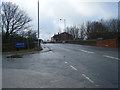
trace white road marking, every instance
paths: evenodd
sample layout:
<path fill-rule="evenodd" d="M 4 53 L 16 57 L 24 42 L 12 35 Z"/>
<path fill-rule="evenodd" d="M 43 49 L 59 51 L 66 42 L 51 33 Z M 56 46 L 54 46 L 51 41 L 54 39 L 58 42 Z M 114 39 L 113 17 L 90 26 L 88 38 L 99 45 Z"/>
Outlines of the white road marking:
<path fill-rule="evenodd" d="M 77 70 L 74 66 L 70 65 L 70 67 L 77 71 Z"/>
<path fill-rule="evenodd" d="M 119 58 L 114 57 L 106 55 L 102 55 L 105 57 L 113 59 L 120 60 Z"/>
<path fill-rule="evenodd" d="M 81 75 L 86 78 L 86 79 L 92 83 L 94 83 L 94 81 L 93 81 L 88 77 L 84 74 Z"/>
<path fill-rule="evenodd" d="M 69 62 L 64 62 L 67 64 Z"/>
<path fill-rule="evenodd" d="M 93 54 L 94 52 L 84 50 L 80 50 L 80 51 Z"/>
<path fill-rule="evenodd" d="M 96 85 L 94 86 L 99 87 L 101 85 Z"/>

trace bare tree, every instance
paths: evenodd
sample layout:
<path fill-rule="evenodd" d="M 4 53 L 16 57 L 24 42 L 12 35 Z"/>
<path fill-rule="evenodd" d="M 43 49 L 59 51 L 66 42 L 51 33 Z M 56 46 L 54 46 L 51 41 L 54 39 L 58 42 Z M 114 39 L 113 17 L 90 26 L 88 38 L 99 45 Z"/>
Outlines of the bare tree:
<path fill-rule="evenodd" d="M 66 30 L 66 32 L 72 35 L 74 39 L 78 39 L 79 37 L 79 28 L 76 26 L 70 26 L 72 27 L 67 27 Z"/>
<path fill-rule="evenodd" d="M 20 31 L 28 28 L 29 27 L 29 23 L 31 20 L 26 13 L 22 10 L 16 5 L 11 2 L 2 2 L 2 15 L 1 13 L 2 21 L 2 26 L 1 24 L 2 28 L 2 33 L 4 34 L 6 42 L 7 40 L 8 42 L 8 40 L 13 33 L 16 33 Z"/>
<path fill-rule="evenodd" d="M 85 23 L 81 24 L 80 29 L 80 38 L 83 39 L 86 37 L 87 37 L 88 32 L 84 24 Z"/>
<path fill-rule="evenodd" d="M 106 39 L 107 37 L 108 30 L 105 25 L 100 22 L 96 21 L 90 22 L 89 20 L 86 25 L 86 34 L 88 38 L 89 39 L 93 39 L 102 38 Z"/>
<path fill-rule="evenodd" d="M 73 27 L 74 31 L 75 39 L 78 39 L 79 37 L 79 31 L 80 31 L 78 27 L 76 26 Z"/>
<path fill-rule="evenodd" d="M 119 30 L 118 30 L 120 26 L 120 20 L 116 19 L 105 20 L 101 19 L 101 21 L 88 21 L 85 25 L 84 23 L 80 25 L 79 24 L 79 29 L 78 26 L 74 25 L 76 26 L 67 27 L 66 29 L 66 32 L 72 35 L 74 38 L 75 39 L 79 38 L 84 39 L 115 39 L 119 38 L 118 36 Z"/>
<path fill-rule="evenodd" d="M 103 22 L 107 24 L 105 24 L 107 27 L 109 32 L 118 32 L 118 19 L 111 19 L 105 22 L 105 21 Z"/>

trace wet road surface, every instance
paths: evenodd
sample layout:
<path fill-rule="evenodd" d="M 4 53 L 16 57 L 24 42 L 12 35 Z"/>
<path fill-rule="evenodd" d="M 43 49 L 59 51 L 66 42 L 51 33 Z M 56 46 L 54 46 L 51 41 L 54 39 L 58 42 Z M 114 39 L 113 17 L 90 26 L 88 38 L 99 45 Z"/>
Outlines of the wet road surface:
<path fill-rule="evenodd" d="M 113 48 L 106 48 L 100 47 L 88 46 L 69 44 L 44 44 L 46 45 L 42 45 L 44 49 L 42 52 L 38 52 L 33 54 L 29 54 L 25 55 L 21 58 L 6 58 L 6 55 L 3 55 L 3 88 L 117 88 L 118 86 L 118 61 L 120 60 L 118 57 L 118 50 Z"/>

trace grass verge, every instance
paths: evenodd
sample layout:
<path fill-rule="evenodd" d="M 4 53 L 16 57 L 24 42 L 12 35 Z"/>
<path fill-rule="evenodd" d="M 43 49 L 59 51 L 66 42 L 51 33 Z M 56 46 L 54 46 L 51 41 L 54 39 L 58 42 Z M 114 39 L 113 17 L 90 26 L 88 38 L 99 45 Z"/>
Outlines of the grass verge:
<path fill-rule="evenodd" d="M 2 54 L 14 54 L 25 53 L 32 52 L 39 51 L 43 50 L 40 48 L 32 48 L 34 49 L 29 49 L 16 51 L 6 52 L 2 52 Z"/>

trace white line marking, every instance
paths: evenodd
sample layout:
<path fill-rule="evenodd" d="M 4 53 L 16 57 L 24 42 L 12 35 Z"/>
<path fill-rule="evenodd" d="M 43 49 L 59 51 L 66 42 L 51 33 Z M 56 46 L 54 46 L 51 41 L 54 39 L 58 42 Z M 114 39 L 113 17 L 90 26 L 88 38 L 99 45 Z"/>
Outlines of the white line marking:
<path fill-rule="evenodd" d="M 64 62 L 67 64 L 69 62 Z"/>
<path fill-rule="evenodd" d="M 70 67 L 77 71 L 77 70 L 74 66 L 70 65 Z"/>
<path fill-rule="evenodd" d="M 80 51 L 93 54 L 95 52 L 92 52 L 84 50 L 80 50 Z"/>
<path fill-rule="evenodd" d="M 92 83 L 94 83 L 94 81 L 93 81 L 88 77 L 84 74 L 81 75 L 83 76 L 89 81 Z"/>
<path fill-rule="evenodd" d="M 113 59 L 120 60 L 119 58 L 114 57 L 106 55 L 102 55 L 105 57 Z"/>
<path fill-rule="evenodd" d="M 96 85 L 94 86 L 99 87 L 101 85 Z"/>

